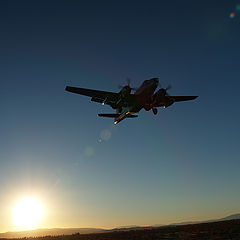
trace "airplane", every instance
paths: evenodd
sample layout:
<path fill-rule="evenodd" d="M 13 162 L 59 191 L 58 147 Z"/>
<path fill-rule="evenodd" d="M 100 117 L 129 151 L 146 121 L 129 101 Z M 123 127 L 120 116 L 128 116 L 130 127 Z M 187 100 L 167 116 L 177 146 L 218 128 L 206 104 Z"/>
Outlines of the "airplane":
<path fill-rule="evenodd" d="M 112 92 L 97 90 L 88 89 L 69 86 L 66 86 L 65 90 L 70 92 L 87 96 L 91 97 L 91 101 L 97 102 L 103 105 L 105 104 L 109 105 L 116 110 L 116 113 L 102 113 L 98 114 L 99 117 L 103 117 L 114 118 L 114 125 L 126 118 L 135 118 L 139 116 L 134 114 L 138 113 L 142 109 L 148 111 L 152 109 L 153 114 L 156 115 L 158 111 L 157 107 L 161 107 L 166 108 L 176 102 L 187 101 L 196 99 L 199 96 L 171 96 L 166 92 L 171 88 L 170 84 L 167 88 L 161 88 L 155 92 L 155 91 L 159 85 L 159 78 L 152 78 L 144 81 L 139 88 L 135 89 L 130 86 L 130 81 L 127 86 L 123 86 L 120 92 Z M 131 93 L 132 90 L 135 90 L 135 92 Z"/>

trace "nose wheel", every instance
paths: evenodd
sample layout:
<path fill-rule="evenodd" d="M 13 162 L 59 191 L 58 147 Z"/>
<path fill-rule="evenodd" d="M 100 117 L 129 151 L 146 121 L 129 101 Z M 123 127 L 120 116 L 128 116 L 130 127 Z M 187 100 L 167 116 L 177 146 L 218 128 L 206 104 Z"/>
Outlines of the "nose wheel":
<path fill-rule="evenodd" d="M 157 108 L 152 108 L 153 113 L 155 116 L 158 112 Z"/>

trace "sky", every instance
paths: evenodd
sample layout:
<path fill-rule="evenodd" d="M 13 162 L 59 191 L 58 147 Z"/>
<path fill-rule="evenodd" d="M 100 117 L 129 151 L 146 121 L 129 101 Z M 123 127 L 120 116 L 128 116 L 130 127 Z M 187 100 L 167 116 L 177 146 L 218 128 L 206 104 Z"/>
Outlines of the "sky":
<path fill-rule="evenodd" d="M 193 1 L 187 0 L 131 1 L 10 1 L 0 1 L 0 107 L 1 111 L 0 128 L 0 232 L 19 230 L 13 225 L 12 211 L 18 200 L 30 195 L 41 201 L 45 208 L 45 217 L 37 227 L 41 228 L 64 227 L 101 227 L 108 228 L 132 225 L 143 225 L 166 224 L 175 222 L 214 219 L 240 212 L 239 169 L 240 128 L 239 92 L 240 46 L 240 11 L 236 9 L 240 1 L 229 0 Z M 111 107 L 91 102 L 89 98 L 64 91 L 66 85 L 117 92 L 119 84 L 124 84 L 129 76 L 132 86 L 138 87 L 144 80 L 157 77 L 164 88 L 171 83 L 172 89 L 168 92 L 173 95 L 198 95 L 197 100 L 181 103 L 176 103 L 166 109 L 160 109 L 157 116 L 142 110 L 137 119 L 127 119 L 115 126 L 112 119 L 98 118 L 97 113 L 113 113 Z"/>

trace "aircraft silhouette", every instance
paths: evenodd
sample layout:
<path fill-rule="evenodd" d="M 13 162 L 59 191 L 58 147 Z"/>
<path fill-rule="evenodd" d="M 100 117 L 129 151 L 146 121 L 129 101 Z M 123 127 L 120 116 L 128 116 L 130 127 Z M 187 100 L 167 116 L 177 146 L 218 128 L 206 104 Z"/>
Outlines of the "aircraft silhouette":
<path fill-rule="evenodd" d="M 97 102 L 102 104 L 102 105 L 106 104 L 110 105 L 114 109 L 116 109 L 116 113 L 104 114 L 97 114 L 101 117 L 105 117 L 114 118 L 114 125 L 126 118 L 134 118 L 139 115 L 132 115 L 138 112 L 142 109 L 148 111 L 152 109 L 155 116 L 158 112 L 157 107 L 167 108 L 175 102 L 186 101 L 195 99 L 199 96 L 171 96 L 166 92 L 171 88 L 170 84 L 167 88 L 161 88 L 155 92 L 156 88 L 160 85 L 157 77 L 144 81 L 140 87 L 132 94 L 131 91 L 135 89 L 130 87 L 130 83 L 128 80 L 128 85 L 122 87 L 121 91 L 117 93 L 104 91 L 81 88 L 66 86 L 65 90 L 70 92 L 79 94 L 91 97 L 91 101 Z"/>

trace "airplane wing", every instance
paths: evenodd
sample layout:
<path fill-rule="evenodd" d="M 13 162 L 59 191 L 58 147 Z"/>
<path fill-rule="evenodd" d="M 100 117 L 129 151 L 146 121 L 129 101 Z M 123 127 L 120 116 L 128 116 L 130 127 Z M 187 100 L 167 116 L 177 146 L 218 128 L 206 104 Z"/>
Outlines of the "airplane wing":
<path fill-rule="evenodd" d="M 193 100 L 197 98 L 199 96 L 169 96 L 169 98 L 174 99 L 174 102 L 178 102 L 183 101 Z"/>
<path fill-rule="evenodd" d="M 153 105 L 156 107 L 160 107 L 168 105 L 170 102 L 170 105 L 174 103 L 175 102 L 187 101 L 196 99 L 199 96 L 165 96 L 163 97 Z"/>
<path fill-rule="evenodd" d="M 96 90 L 81 88 L 74 87 L 68 86 L 66 86 L 65 90 L 70 92 L 78 94 L 87 96 L 92 97 L 92 101 L 100 102 L 100 103 L 104 102 L 107 104 L 114 103 L 118 100 L 119 96 L 119 94 L 117 93 L 104 91 Z"/>

